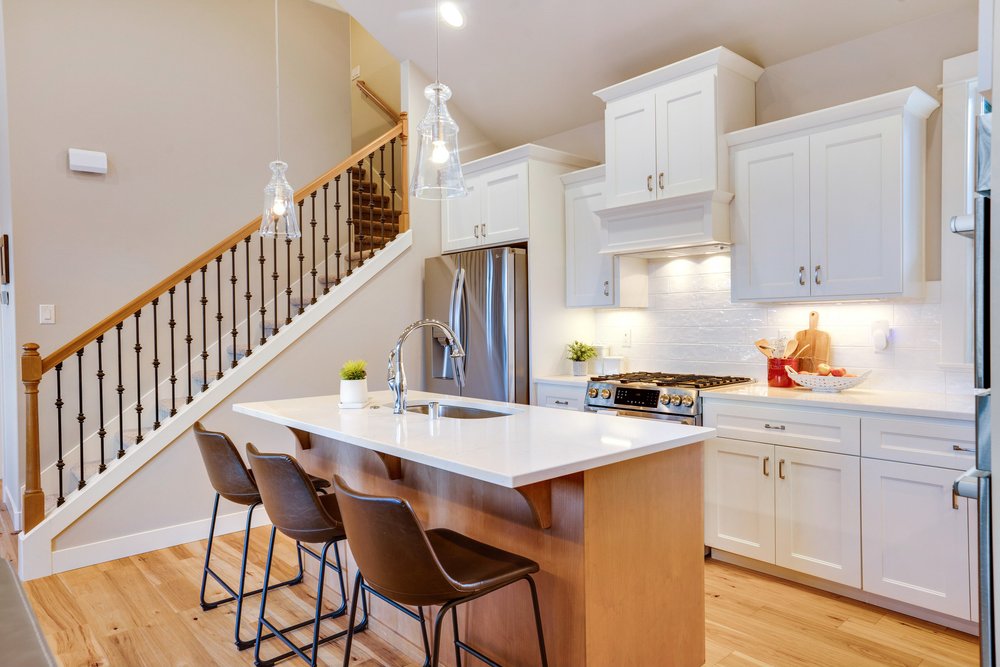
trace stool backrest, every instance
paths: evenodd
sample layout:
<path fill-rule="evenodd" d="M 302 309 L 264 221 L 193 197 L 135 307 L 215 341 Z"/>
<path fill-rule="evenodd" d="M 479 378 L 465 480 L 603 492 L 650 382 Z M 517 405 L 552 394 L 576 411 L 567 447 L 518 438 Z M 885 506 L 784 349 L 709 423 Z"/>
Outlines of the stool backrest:
<path fill-rule="evenodd" d="M 199 422 L 195 422 L 193 429 L 198 446 L 211 483 L 217 493 L 229 500 L 240 504 L 249 505 L 260 501 L 257 487 L 235 445 L 225 433 L 209 431 Z"/>
<path fill-rule="evenodd" d="M 247 444 L 247 453 L 265 508 L 274 527 L 293 539 L 306 542 L 324 542 L 329 538 L 325 536 L 332 530 L 341 528 L 340 514 L 332 515 L 320 500 L 309 477 L 294 458 L 289 455 L 280 453 L 261 453 L 251 444 Z"/>
<path fill-rule="evenodd" d="M 340 508 L 349 545 L 365 581 L 378 592 L 400 603 L 413 605 L 441 603 L 460 596 L 461 592 L 449 579 L 433 551 L 422 526 L 408 502 L 402 498 L 367 495 L 351 489 L 341 477 L 334 475 L 333 484 Z"/>

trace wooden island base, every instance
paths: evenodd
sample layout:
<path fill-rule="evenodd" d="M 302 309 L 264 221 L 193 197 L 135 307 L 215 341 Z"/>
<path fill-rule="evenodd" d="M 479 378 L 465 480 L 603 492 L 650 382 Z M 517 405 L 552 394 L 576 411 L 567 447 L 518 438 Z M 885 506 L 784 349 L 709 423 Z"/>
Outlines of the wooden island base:
<path fill-rule="evenodd" d="M 445 527 L 536 560 L 542 569 L 537 578 L 549 664 L 553 667 L 697 667 L 705 662 L 702 443 L 698 443 L 554 479 L 551 483 L 552 528 L 540 529 L 527 501 L 519 492 L 403 459 L 400 479 L 390 480 L 382 462 L 373 451 L 312 434 L 297 455 L 307 471 L 329 477 L 337 473 L 357 489 L 376 494 L 400 496 L 410 501 L 426 528 Z M 458 608 L 462 638 L 505 666 L 539 665 L 529 590 L 522 582 Z M 423 652 L 418 623 L 376 600 L 370 629 L 397 645 L 404 640 Z M 443 664 L 454 665 L 449 622 L 442 634 Z M 351 572 L 356 568 L 348 555 Z"/>

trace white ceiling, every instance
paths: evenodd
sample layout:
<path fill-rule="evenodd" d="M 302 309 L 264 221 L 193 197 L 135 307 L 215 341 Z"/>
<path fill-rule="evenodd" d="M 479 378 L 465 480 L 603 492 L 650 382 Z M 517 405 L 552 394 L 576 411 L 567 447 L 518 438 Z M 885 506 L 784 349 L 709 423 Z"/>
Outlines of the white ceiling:
<path fill-rule="evenodd" d="M 921 17 L 976 4 L 976 0 L 626 0 L 457 0 L 466 15 L 467 25 L 459 31 L 442 24 L 440 78 L 453 89 L 455 103 L 501 147 L 513 146 L 599 120 L 603 114 L 602 103 L 591 92 L 721 44 L 765 67 Z M 434 71 L 434 0 L 339 0 L 339 4 L 400 60 L 410 59 L 433 78 Z"/>

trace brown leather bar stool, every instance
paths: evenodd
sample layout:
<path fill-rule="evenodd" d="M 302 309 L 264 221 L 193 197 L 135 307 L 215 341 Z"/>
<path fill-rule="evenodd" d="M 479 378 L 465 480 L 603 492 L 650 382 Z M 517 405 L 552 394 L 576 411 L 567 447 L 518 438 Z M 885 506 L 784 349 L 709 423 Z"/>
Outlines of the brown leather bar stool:
<path fill-rule="evenodd" d="M 447 529 L 424 530 L 408 502 L 401 498 L 365 495 L 349 488 L 340 476 L 334 475 L 334 487 L 350 546 L 359 567 L 359 574 L 355 579 L 344 661 L 345 667 L 349 665 L 354 621 L 360 589 L 366 588 L 382 597 L 411 606 L 441 605 L 434 621 L 431 667 L 437 667 L 440 659 L 440 638 L 442 622 L 449 611 L 452 615 L 456 664 L 461 667 L 461 650 L 494 667 L 500 665 L 459 639 L 456 607 L 525 579 L 530 587 L 542 667 L 548 667 L 536 587 L 531 575 L 539 571 L 539 565 L 530 559 L 508 552 Z"/>
<path fill-rule="evenodd" d="M 200 603 L 203 610 L 207 611 L 236 600 L 236 613 L 234 641 L 240 651 L 255 645 L 253 640 L 241 640 L 239 633 L 244 599 L 261 593 L 262 589 L 245 591 L 246 571 L 251 524 L 254 511 L 262 502 L 253 474 L 247 468 L 235 445 L 225 433 L 208 431 L 200 422 L 196 422 L 193 429 L 210 481 L 216 492 L 212 513 L 200 592 Z M 222 579 L 210 566 L 218 510 L 220 497 L 248 507 L 244 532 L 239 584 L 236 590 Z M 210 575 L 229 595 L 213 601 L 205 601 L 207 579 Z M 302 579 L 302 566 L 301 545 L 297 545 L 298 550 L 299 572 L 294 578 L 271 585 L 271 589 L 299 583 Z M 323 493 L 330 485 L 330 481 L 311 476 L 310 482 L 314 490 Z"/>
<path fill-rule="evenodd" d="M 251 444 L 247 444 L 247 455 L 265 507 L 272 522 L 258 622 L 257 635 L 254 651 L 254 663 L 259 667 L 268 667 L 295 654 L 313 667 L 317 664 L 319 646 L 348 634 L 346 629 L 320 639 L 319 632 L 322 620 L 339 617 L 346 613 L 347 595 L 342 565 L 337 544 L 346 538 L 336 495 L 317 495 L 313 490 L 311 479 L 292 456 L 284 454 L 261 453 Z M 273 558 L 275 537 L 277 530 L 298 542 L 323 543 L 321 551 L 317 553 L 306 547 L 301 547 L 299 554 L 301 568 L 301 552 L 304 551 L 321 562 L 318 579 L 314 618 L 280 629 L 266 618 L 268 586 Z M 342 599 L 341 606 L 323 615 L 322 608 L 325 577 L 327 566 L 337 572 Z M 290 651 L 263 661 L 260 657 L 261 641 L 271 636 L 279 638 Z M 312 643 L 300 646 L 295 644 L 286 633 L 309 625 L 313 626 Z M 327 558 L 332 546 L 335 559 L 333 564 Z M 261 633 L 265 628 L 274 634 L 265 636 Z M 305 650 L 311 650 L 311 655 L 306 655 Z"/>

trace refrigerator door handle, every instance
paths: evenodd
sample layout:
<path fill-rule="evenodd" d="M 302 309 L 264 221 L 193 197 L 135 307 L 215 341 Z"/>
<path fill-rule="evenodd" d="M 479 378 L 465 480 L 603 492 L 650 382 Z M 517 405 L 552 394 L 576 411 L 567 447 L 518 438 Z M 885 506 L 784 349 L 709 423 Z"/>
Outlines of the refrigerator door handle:
<path fill-rule="evenodd" d="M 456 272 L 451 311 L 449 315 L 450 319 L 449 323 L 456 335 L 459 342 L 468 355 L 467 336 L 467 329 L 463 306 L 465 298 L 465 268 L 459 268 Z M 465 359 L 450 357 L 451 351 L 450 346 L 447 346 L 447 353 L 455 371 L 454 378 L 457 387 L 461 389 L 465 382 Z"/>
<path fill-rule="evenodd" d="M 960 509 L 958 498 L 979 499 L 980 483 L 980 479 L 984 477 L 988 478 L 991 474 L 987 471 L 982 471 L 974 467 L 969 469 L 954 481 L 952 487 L 952 505 L 953 509 Z"/>

